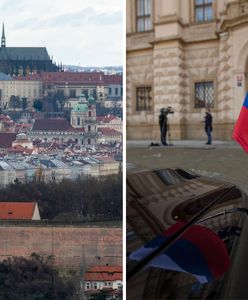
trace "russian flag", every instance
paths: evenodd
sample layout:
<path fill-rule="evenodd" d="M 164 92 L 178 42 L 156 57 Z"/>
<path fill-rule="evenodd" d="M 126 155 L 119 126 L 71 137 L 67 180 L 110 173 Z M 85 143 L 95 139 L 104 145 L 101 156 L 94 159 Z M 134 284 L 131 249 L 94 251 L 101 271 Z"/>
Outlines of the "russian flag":
<path fill-rule="evenodd" d="M 149 266 L 170 270 L 190 273 L 196 277 L 199 282 L 204 283 L 220 278 L 228 269 L 230 264 L 230 261 L 228 253 L 224 243 L 214 232 L 207 228 L 199 225 L 192 225 L 181 237 L 162 254 L 154 258 L 151 262 Z M 186 224 L 180 221 L 164 232 L 164 234 L 157 237 L 149 243 L 130 254 L 129 258 L 133 260 L 141 260 L 152 252 L 166 241 L 168 237 L 176 232 Z"/>
<path fill-rule="evenodd" d="M 233 139 L 237 141 L 243 148 L 247 153 L 248 151 L 248 94 L 247 94 L 245 99 L 241 110 L 237 121 L 234 128 L 233 135 L 232 134 Z"/>

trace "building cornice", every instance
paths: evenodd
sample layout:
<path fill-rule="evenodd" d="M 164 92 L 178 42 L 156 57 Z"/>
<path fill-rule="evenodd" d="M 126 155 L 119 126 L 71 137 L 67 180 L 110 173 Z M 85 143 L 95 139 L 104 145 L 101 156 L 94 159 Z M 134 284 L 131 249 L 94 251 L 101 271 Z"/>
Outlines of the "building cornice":
<path fill-rule="evenodd" d="M 148 51 L 153 50 L 153 46 L 151 45 L 149 46 L 136 48 L 132 48 L 126 49 L 127 54 L 129 52 L 133 52 Z"/>
<path fill-rule="evenodd" d="M 231 19 L 227 19 L 223 21 L 220 27 L 220 31 L 223 32 L 227 31 L 241 25 L 246 24 L 248 23 L 248 14 L 240 16 L 239 16 L 235 18 Z"/>
<path fill-rule="evenodd" d="M 217 35 L 213 37 L 202 38 L 198 40 L 188 40 L 184 39 L 182 36 L 173 36 L 166 38 L 161 38 L 155 39 L 149 43 L 151 43 L 151 45 L 153 45 L 166 42 L 170 42 L 177 41 L 184 45 L 188 44 L 199 43 L 203 43 L 213 41 L 217 41 L 219 39 Z"/>
<path fill-rule="evenodd" d="M 155 27 L 157 25 L 163 25 L 173 23 L 177 23 L 182 26 L 184 26 L 184 25 L 181 20 L 177 15 L 173 14 L 174 15 L 170 15 L 162 17 L 161 17 L 158 21 L 154 22 Z"/>
<path fill-rule="evenodd" d="M 141 37 L 143 38 L 147 36 L 148 37 L 154 34 L 154 30 L 148 30 L 150 31 L 139 32 L 135 32 L 127 33 L 126 35 L 127 39 L 129 37 L 134 37 L 138 38 Z"/>

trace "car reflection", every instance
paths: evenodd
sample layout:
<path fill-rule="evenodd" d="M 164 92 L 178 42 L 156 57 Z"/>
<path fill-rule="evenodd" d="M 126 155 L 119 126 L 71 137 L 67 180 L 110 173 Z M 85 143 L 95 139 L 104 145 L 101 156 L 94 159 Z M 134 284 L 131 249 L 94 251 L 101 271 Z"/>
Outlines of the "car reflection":
<path fill-rule="evenodd" d="M 244 299 L 248 299 L 248 295 L 243 276 L 239 275 L 248 269 L 243 266 L 247 255 L 243 253 L 243 262 L 240 254 L 248 247 L 246 239 L 248 233 L 247 214 L 247 197 L 240 189 L 225 181 L 205 177 L 180 169 L 164 169 L 158 170 L 135 172 L 127 176 L 127 275 L 135 266 L 136 262 L 128 259 L 129 254 L 153 239 L 180 220 L 187 222 L 191 220 L 208 205 L 227 191 L 223 197 L 203 216 L 196 222 L 215 232 L 224 242 L 231 259 L 231 268 L 221 279 L 201 285 L 191 274 L 154 268 L 149 268 L 145 265 L 145 270 L 138 273 L 127 281 L 127 299 Z M 243 285 L 243 289 L 237 288 Z"/>

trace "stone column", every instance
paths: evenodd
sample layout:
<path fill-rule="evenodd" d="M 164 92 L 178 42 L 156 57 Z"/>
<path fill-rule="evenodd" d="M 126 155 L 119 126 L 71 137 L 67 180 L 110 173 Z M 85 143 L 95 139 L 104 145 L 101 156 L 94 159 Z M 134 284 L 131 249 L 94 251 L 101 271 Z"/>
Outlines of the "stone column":
<path fill-rule="evenodd" d="M 219 134 L 223 134 L 217 138 L 224 139 L 231 139 L 231 132 L 233 124 L 233 84 L 234 86 L 232 71 L 232 46 L 230 41 L 230 37 L 228 32 L 220 33 L 219 56 L 218 81 L 218 113 L 217 115 L 219 123 Z"/>
<path fill-rule="evenodd" d="M 185 110 L 185 91 L 184 54 L 183 49 L 179 41 L 167 42 L 156 44 L 154 47 L 154 124 L 156 124 L 153 129 L 153 136 L 159 139 L 160 131 L 159 132 L 158 118 L 161 108 L 171 106 L 174 112 L 176 113 L 168 115 L 172 140 L 173 139 L 180 139 L 184 138 L 184 132 L 182 124 L 183 122 Z"/>

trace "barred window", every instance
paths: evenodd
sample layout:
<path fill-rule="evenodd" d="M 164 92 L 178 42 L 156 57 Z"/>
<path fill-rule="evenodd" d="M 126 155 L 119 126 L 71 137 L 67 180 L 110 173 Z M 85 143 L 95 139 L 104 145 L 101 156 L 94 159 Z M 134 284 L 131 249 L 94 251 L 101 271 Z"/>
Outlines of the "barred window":
<path fill-rule="evenodd" d="M 137 87 L 136 90 L 136 111 L 150 111 L 152 108 L 152 98 L 151 94 L 152 88 L 150 87 Z"/>
<path fill-rule="evenodd" d="M 137 0 L 137 9 L 137 31 L 140 32 L 148 31 L 152 29 L 151 10 L 152 5 L 151 0 Z"/>
<path fill-rule="evenodd" d="M 195 85 L 195 108 L 213 108 L 214 106 L 214 86 L 213 82 L 209 81 L 210 82 L 196 82 Z"/>
<path fill-rule="evenodd" d="M 213 13 L 212 0 L 195 0 L 195 21 L 198 22 L 211 21 L 213 18 Z"/>

